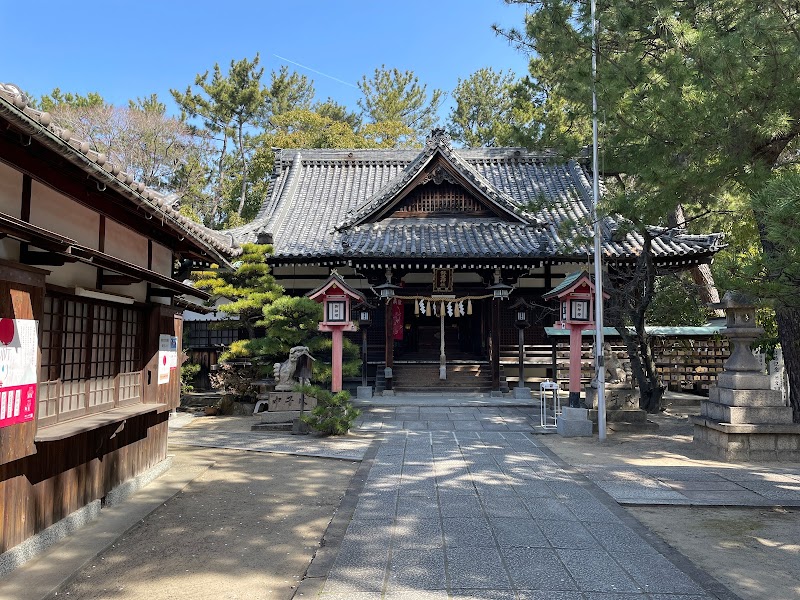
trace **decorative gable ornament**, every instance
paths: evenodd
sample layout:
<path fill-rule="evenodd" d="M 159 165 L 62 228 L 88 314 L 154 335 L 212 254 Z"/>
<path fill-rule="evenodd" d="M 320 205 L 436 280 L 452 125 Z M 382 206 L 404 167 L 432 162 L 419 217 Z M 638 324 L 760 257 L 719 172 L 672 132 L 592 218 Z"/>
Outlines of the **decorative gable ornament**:
<path fill-rule="evenodd" d="M 424 150 L 396 176 L 377 191 L 356 210 L 348 214 L 347 218 L 335 228 L 340 231 L 363 224 L 377 222 L 391 216 L 393 209 L 417 189 L 430 183 L 455 186 L 461 190 L 464 198 L 459 201 L 473 207 L 478 205 L 489 214 L 508 222 L 527 225 L 537 225 L 535 217 L 521 209 L 510 196 L 498 188 L 453 150 L 449 135 L 441 129 L 434 129 L 426 141 Z"/>

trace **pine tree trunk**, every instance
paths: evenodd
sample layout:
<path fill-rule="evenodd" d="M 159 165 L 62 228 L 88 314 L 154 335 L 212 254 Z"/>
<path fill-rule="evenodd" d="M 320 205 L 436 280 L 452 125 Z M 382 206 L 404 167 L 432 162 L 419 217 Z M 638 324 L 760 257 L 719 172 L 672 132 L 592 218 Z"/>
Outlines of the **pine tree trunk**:
<path fill-rule="evenodd" d="M 227 150 L 227 135 L 224 135 L 223 143 L 218 162 L 218 166 L 217 183 L 214 189 L 214 196 L 211 213 L 211 222 L 214 223 L 221 203 L 222 195 L 223 178 L 225 173 L 224 168 L 224 161 Z"/>
<path fill-rule="evenodd" d="M 622 337 L 627 349 L 633 375 L 636 379 L 640 394 L 639 407 L 649 413 L 657 413 L 661 410 L 663 393 L 665 389 L 661 383 L 656 367 L 650 340 L 645 328 L 647 310 L 652 301 L 655 287 L 656 269 L 651 252 L 652 236 L 645 230 L 642 234 L 644 238 L 642 254 L 638 259 L 638 265 L 628 282 L 613 284 L 613 309 L 609 311 L 609 320 L 616 328 Z M 628 322 L 633 324 L 633 333 L 627 326 Z"/>
<path fill-rule="evenodd" d="M 793 411 L 793 419 L 795 423 L 800 423 L 800 308 L 784 307 L 779 307 L 775 310 L 779 336 L 783 353 L 785 365 L 789 380 L 790 392 L 790 405 Z"/>
<path fill-rule="evenodd" d="M 242 181 L 240 199 L 237 213 L 241 218 L 246 199 L 247 186 L 248 168 L 243 142 L 243 133 L 242 131 L 243 127 L 240 123 L 238 134 L 240 154 L 240 158 L 242 162 Z"/>
<path fill-rule="evenodd" d="M 800 308 L 778 305 L 775 309 L 776 321 L 785 364 L 789 379 L 790 391 L 790 405 L 793 411 L 793 421 L 800 424 Z M 756 221 L 763 251 L 768 259 L 776 255 L 779 251 L 767 235 L 767 227 L 761 218 L 761 212 L 755 211 Z"/>

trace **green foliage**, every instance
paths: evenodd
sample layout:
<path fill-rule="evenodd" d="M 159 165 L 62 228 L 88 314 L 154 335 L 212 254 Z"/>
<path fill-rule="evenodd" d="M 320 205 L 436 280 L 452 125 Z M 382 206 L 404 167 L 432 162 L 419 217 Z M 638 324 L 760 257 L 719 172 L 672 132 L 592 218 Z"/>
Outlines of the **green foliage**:
<path fill-rule="evenodd" d="M 654 299 L 648 310 L 648 324 L 664 326 L 701 326 L 707 323 L 710 315 L 708 308 L 701 303 L 693 282 L 685 274 L 668 274 L 656 278 Z"/>
<path fill-rule="evenodd" d="M 43 95 L 39 100 L 37 104 L 41 110 L 50 112 L 57 108 L 65 106 L 76 108 L 103 107 L 108 105 L 98 92 L 90 92 L 85 95 L 69 92 L 62 92 L 57 86 L 48 94 Z"/>
<path fill-rule="evenodd" d="M 452 138 L 468 147 L 495 146 L 506 146 L 511 144 L 514 133 L 514 101 L 512 95 L 514 80 L 512 73 L 497 72 L 490 68 L 481 68 L 465 80 L 459 79 L 453 94 L 455 104 L 449 115 L 448 130 Z"/>
<path fill-rule="evenodd" d="M 358 85 L 363 95 L 358 104 L 362 111 L 362 115 L 373 123 L 393 122 L 400 123 L 414 131 L 419 139 L 424 139 L 437 122 L 436 110 L 444 99 L 444 92 L 435 88 L 429 96 L 427 90 L 427 85 L 419 83 L 418 77 L 411 71 L 402 72 L 397 69 L 388 69 L 383 65 L 376 69 L 372 77 L 363 76 Z M 404 145 L 413 144 L 415 140 L 402 137 L 394 140 L 395 145 Z"/>
<path fill-rule="evenodd" d="M 208 71 L 195 77 L 194 88 L 188 85 L 185 92 L 171 90 L 174 99 L 181 109 L 185 118 L 197 121 L 196 130 L 217 141 L 216 169 L 209 171 L 210 186 L 212 190 L 211 225 L 219 226 L 227 223 L 235 215 L 241 218 L 247 200 L 248 174 L 249 163 L 252 152 L 252 131 L 262 123 L 267 116 L 269 93 L 261 81 L 264 69 L 259 67 L 260 58 L 257 53 L 252 61 L 246 59 L 231 61 L 227 74 L 223 74 L 219 64 L 215 64 L 210 80 Z M 233 188 L 229 172 L 239 176 Z M 235 151 L 229 155 L 229 145 Z M 217 214 L 224 207 L 224 214 Z"/>
<path fill-rule="evenodd" d="M 779 173 L 773 178 L 752 197 L 758 220 L 766 225 L 765 241 L 771 251 L 763 253 L 763 274 L 770 291 L 769 296 L 784 306 L 800 307 L 800 297 L 797 292 L 800 287 L 800 171 L 793 169 Z"/>
<path fill-rule="evenodd" d="M 302 417 L 303 421 L 316 430 L 326 435 L 344 435 L 348 433 L 357 417 L 361 414 L 360 410 L 354 407 L 350 401 L 350 394 L 346 391 L 342 391 L 335 394 L 317 387 L 309 386 L 300 386 L 297 390 L 317 399 L 317 406 L 312 410 L 310 415 Z"/>
<path fill-rule="evenodd" d="M 211 270 L 192 273 L 196 287 L 209 292 L 215 298 L 227 298 L 230 302 L 220 305 L 218 310 L 238 317 L 239 321 L 225 322 L 226 325 L 240 324 L 247 328 L 250 338 L 254 338 L 256 323 L 261 319 L 264 307 L 268 306 L 282 295 L 283 289 L 276 282 L 267 263 L 267 258 L 272 252 L 271 245 L 243 244 L 242 251 L 232 271 L 213 266 Z"/>
<path fill-rule="evenodd" d="M 271 117 L 282 114 L 291 110 L 305 110 L 310 109 L 315 93 L 313 82 L 308 80 L 305 75 L 300 75 L 295 72 L 290 72 L 286 66 L 282 66 L 279 72 L 271 72 L 271 82 L 267 92 L 269 113 Z"/>
<path fill-rule="evenodd" d="M 339 104 L 329 97 L 325 102 L 317 103 L 314 107 L 314 111 L 320 115 L 329 119 L 346 123 L 354 130 L 358 130 L 363 123 L 359 114 L 348 110 L 346 106 Z"/>
<path fill-rule="evenodd" d="M 308 345 L 308 341 L 319 334 L 317 330 L 318 323 L 322 320 L 322 305 L 306 297 L 283 296 L 270 304 L 264 307 L 262 313 L 263 317 L 257 324 L 265 328 L 268 333 L 268 337 L 261 353 L 273 357 L 286 356 L 292 347 L 300 345 Z"/>
<path fill-rule="evenodd" d="M 194 382 L 201 369 L 201 365 L 189 362 L 186 362 L 181 365 L 180 373 L 181 387 L 181 393 L 190 393 L 194 391 Z"/>

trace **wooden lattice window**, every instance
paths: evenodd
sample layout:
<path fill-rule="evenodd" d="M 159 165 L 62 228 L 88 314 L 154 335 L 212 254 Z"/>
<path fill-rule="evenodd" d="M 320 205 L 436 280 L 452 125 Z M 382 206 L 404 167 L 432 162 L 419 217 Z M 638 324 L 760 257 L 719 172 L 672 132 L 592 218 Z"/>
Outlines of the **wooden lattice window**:
<path fill-rule="evenodd" d="M 226 346 L 239 339 L 239 332 L 238 328 L 230 327 L 219 327 L 216 323 L 207 321 L 185 321 L 183 327 L 187 330 L 188 344 L 188 348 L 200 348 Z"/>
<path fill-rule="evenodd" d="M 468 213 L 472 216 L 487 216 L 491 214 L 476 198 L 471 195 L 461 186 L 449 183 L 438 184 L 430 183 L 416 187 L 402 203 L 396 208 L 393 217 L 427 216 L 432 214 L 443 215 L 452 215 Z"/>
<path fill-rule="evenodd" d="M 53 294 L 45 297 L 43 315 L 40 326 L 41 361 L 39 391 L 39 412 L 40 426 L 117 406 L 122 401 L 140 400 L 141 396 L 142 340 L 144 313 L 140 308 L 123 308 L 117 305 L 88 299 Z"/>

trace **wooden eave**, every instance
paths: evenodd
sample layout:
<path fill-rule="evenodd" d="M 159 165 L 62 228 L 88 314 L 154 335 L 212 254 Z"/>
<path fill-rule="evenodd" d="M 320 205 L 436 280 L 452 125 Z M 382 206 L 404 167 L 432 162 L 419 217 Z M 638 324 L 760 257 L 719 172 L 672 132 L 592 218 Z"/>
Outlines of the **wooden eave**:
<path fill-rule="evenodd" d="M 115 188 L 117 184 L 112 175 L 96 165 L 88 162 L 79 166 L 80 157 L 69 159 L 43 142 L 35 135 L 20 129 L 10 122 L 2 120 L 0 124 L 0 160 L 43 184 L 98 213 L 127 226 L 151 240 L 161 240 L 176 253 L 204 262 L 216 262 L 227 266 L 229 260 L 220 253 L 197 242 L 190 232 L 181 231 L 164 215 L 158 214 L 155 208 L 145 206 L 143 202 L 138 204 Z"/>
<path fill-rule="evenodd" d="M 65 258 L 68 261 L 77 261 L 150 283 L 179 294 L 188 294 L 205 300 L 210 298 L 210 294 L 177 281 L 169 277 L 79 244 L 74 240 L 7 215 L 0 213 L 0 234 L 4 235 Z"/>

